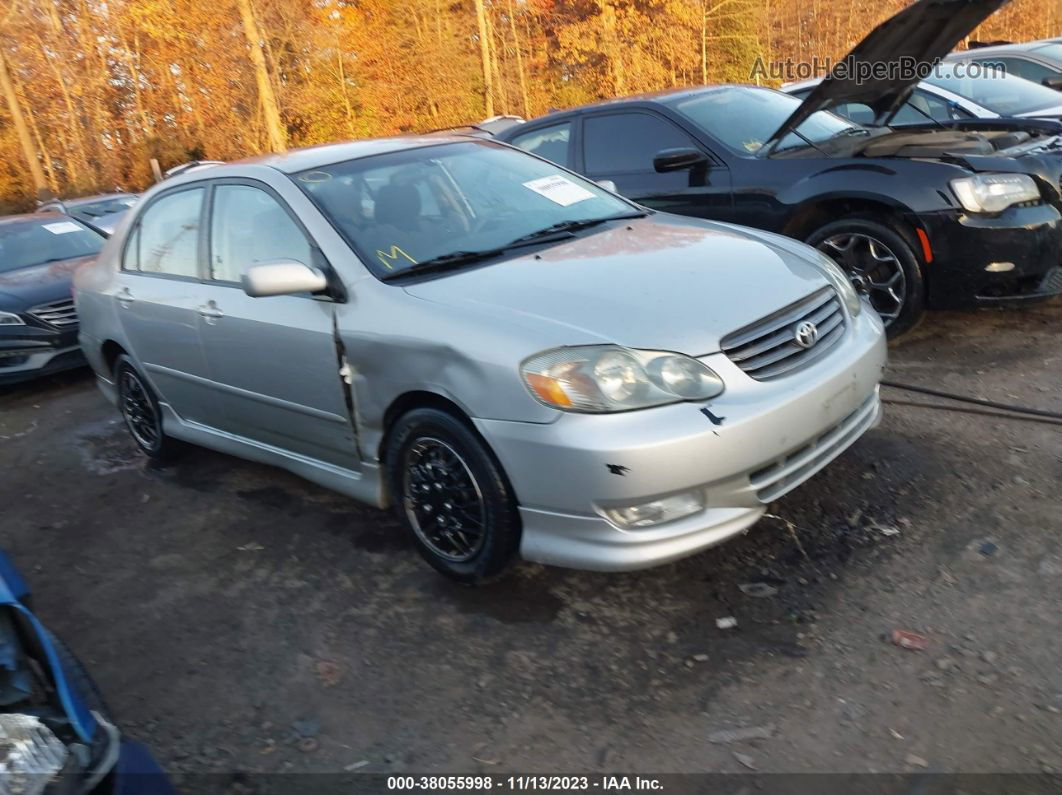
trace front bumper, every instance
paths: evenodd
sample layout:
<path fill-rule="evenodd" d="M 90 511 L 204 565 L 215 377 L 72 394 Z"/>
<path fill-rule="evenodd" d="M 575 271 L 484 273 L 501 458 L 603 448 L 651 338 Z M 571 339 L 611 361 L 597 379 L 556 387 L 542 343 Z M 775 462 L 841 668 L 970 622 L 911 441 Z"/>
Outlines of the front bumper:
<path fill-rule="evenodd" d="M 82 366 L 86 363 L 78 343 L 78 331 L 76 326 L 65 328 L 61 331 L 32 325 L 0 327 L 0 384 L 9 384 L 27 380 L 51 373 Z"/>
<path fill-rule="evenodd" d="M 766 504 L 800 484 L 841 453 L 880 418 L 877 388 L 887 357 L 879 319 L 865 310 L 830 353 L 806 368 L 773 381 L 753 381 L 722 353 L 701 359 L 721 375 L 728 388 L 722 396 L 706 403 L 682 403 L 646 410 L 606 415 L 564 414 L 551 425 L 476 419 L 475 424 L 501 461 L 519 499 L 523 528 L 521 554 L 527 560 L 591 570 L 618 571 L 650 567 L 689 555 L 741 533 L 763 515 Z M 644 529 L 620 529 L 598 513 L 604 508 L 640 503 L 695 489 L 703 490 L 707 507 L 694 515 Z M 701 412 L 706 407 L 719 424 Z"/>
<path fill-rule="evenodd" d="M 1037 206 L 1009 208 L 997 217 L 980 217 L 973 214 L 948 213 L 912 218 L 912 222 L 925 228 L 934 260 L 926 265 L 928 307 L 935 309 L 957 309 L 1025 303 L 1046 299 L 1062 293 L 1062 216 L 1054 206 L 1045 203 Z M 991 272 L 984 269 L 991 263 L 1013 263 L 1013 269 L 1005 272 Z"/>

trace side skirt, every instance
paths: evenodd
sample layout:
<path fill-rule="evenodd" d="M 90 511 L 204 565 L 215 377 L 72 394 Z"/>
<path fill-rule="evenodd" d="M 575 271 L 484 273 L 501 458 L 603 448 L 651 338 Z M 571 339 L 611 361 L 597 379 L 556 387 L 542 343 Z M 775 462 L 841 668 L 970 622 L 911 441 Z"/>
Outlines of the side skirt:
<path fill-rule="evenodd" d="M 169 405 L 162 403 L 163 427 L 166 434 L 187 442 L 241 458 L 279 467 L 316 484 L 377 507 L 384 507 L 384 499 L 378 463 L 363 462 L 361 472 L 351 470 L 255 441 L 179 418 Z"/>

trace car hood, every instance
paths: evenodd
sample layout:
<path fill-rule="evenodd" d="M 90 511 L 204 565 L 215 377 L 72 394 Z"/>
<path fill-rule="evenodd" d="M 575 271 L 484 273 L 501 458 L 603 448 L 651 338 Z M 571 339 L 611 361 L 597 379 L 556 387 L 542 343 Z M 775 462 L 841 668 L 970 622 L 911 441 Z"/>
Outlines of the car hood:
<path fill-rule="evenodd" d="M 884 122 L 907 98 L 920 78 L 915 69 L 899 70 L 895 65 L 905 63 L 931 63 L 946 55 L 981 22 L 1005 4 L 1008 0 L 918 0 L 876 27 L 839 62 L 825 79 L 814 88 L 794 112 L 765 143 L 761 151 L 770 153 L 774 146 L 815 112 L 847 103 L 861 103 L 872 107 L 878 124 Z M 879 63 L 892 68 L 868 78 L 865 70 L 874 68 Z"/>
<path fill-rule="evenodd" d="M 559 326 L 566 345 L 613 343 L 635 348 L 669 350 L 697 356 L 719 351 L 721 337 L 808 295 L 828 283 L 813 259 L 817 255 L 803 244 L 771 234 L 659 213 L 621 224 L 504 261 L 406 286 L 407 293 L 425 300 L 488 311 L 501 325 L 519 315 L 536 327 Z"/>
<path fill-rule="evenodd" d="M 11 310 L 70 297 L 73 277 L 77 269 L 95 260 L 95 255 L 88 255 L 4 272 L 0 270 L 0 310 Z"/>
<path fill-rule="evenodd" d="M 1062 118 L 1062 104 L 1054 106 L 1016 114 L 1017 118 L 1031 118 L 1035 119 L 1040 118 L 1058 119 Z"/>

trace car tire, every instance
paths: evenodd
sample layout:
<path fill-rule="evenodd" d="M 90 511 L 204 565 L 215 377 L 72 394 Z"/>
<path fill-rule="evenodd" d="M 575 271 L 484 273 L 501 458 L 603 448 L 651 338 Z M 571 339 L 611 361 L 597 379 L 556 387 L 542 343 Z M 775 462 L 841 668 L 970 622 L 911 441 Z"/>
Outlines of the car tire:
<path fill-rule="evenodd" d="M 851 216 L 828 224 L 814 231 L 805 241 L 831 257 L 848 273 L 857 291 L 874 306 L 885 325 L 887 336 L 893 339 L 913 329 L 921 320 L 925 311 L 925 289 L 924 268 L 912 235 L 901 226 L 881 217 L 871 216 Z"/>
<path fill-rule="evenodd" d="M 158 461 L 170 460 L 179 450 L 179 443 L 164 433 L 162 423 L 162 416 L 155 393 L 128 356 L 123 354 L 115 362 L 114 377 L 118 398 L 118 407 L 128 431 L 139 448 L 149 457 Z"/>
<path fill-rule="evenodd" d="M 385 452 L 388 483 L 398 519 L 407 528 L 417 548 L 428 563 L 445 576 L 465 584 L 478 585 L 497 578 L 512 565 L 519 548 L 521 525 L 515 497 L 500 464 L 483 440 L 467 424 L 451 414 L 434 408 L 419 408 L 404 414 L 390 430 Z"/>

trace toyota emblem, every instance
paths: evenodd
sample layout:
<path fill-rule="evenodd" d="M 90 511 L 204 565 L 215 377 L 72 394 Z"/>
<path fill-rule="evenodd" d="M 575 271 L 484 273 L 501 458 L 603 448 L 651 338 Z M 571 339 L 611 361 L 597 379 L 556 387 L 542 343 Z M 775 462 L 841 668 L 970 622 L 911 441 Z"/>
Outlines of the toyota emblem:
<path fill-rule="evenodd" d="M 809 321 L 798 323 L 794 330 L 794 342 L 800 347 L 804 349 L 809 349 L 815 345 L 818 340 L 819 334 L 817 326 L 813 323 Z"/>

